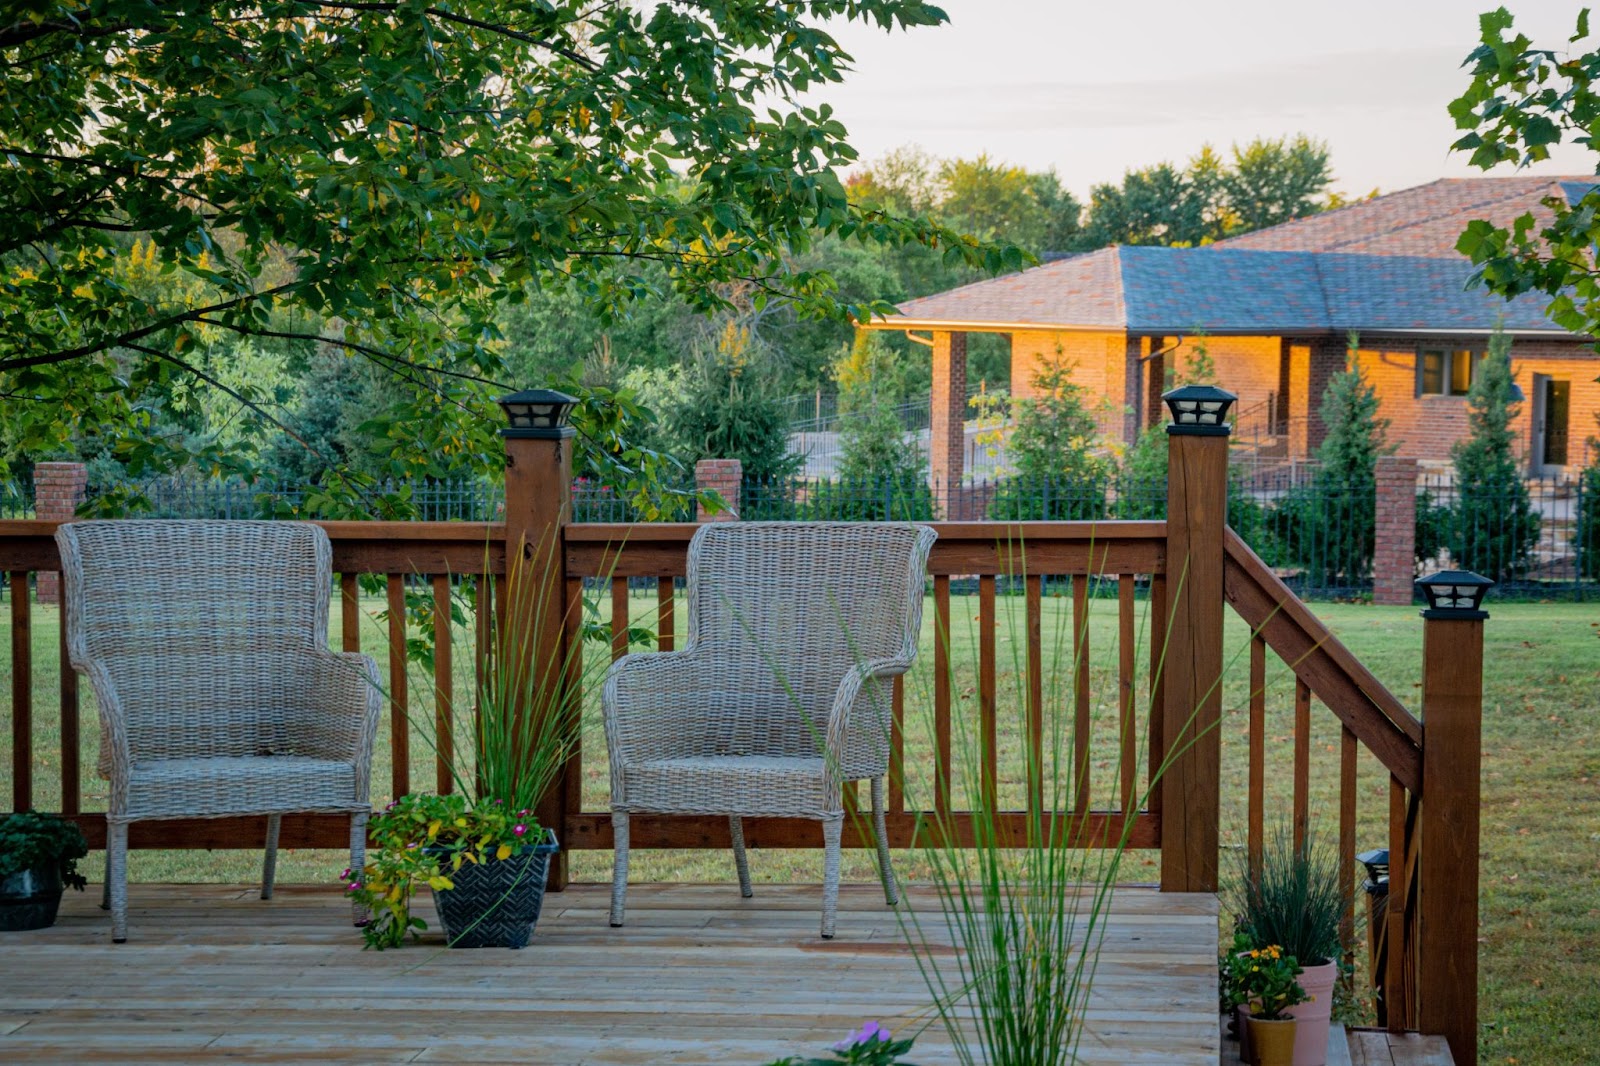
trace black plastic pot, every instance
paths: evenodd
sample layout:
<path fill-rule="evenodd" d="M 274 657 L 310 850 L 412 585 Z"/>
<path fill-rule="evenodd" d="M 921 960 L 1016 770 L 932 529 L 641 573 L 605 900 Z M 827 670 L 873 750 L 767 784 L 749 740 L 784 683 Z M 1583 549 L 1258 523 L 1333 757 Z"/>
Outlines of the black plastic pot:
<path fill-rule="evenodd" d="M 560 851 L 554 833 L 547 829 L 539 843 L 531 845 L 503 860 L 491 860 L 482 864 L 464 863 L 459 870 L 447 872 L 455 887 L 433 893 L 450 948 L 503 947 L 517 949 L 527 944 L 542 907 L 550 856 Z"/>
<path fill-rule="evenodd" d="M 0 880 L 0 931 L 23 931 L 47 928 L 55 923 L 64 888 L 59 869 L 53 865 L 19 871 Z"/>

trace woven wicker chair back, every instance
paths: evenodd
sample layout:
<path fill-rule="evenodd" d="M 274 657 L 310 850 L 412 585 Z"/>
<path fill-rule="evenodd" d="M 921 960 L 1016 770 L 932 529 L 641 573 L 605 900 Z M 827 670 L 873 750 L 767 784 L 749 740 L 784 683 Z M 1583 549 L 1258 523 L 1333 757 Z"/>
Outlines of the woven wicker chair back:
<path fill-rule="evenodd" d="M 851 668 L 870 661 L 913 657 L 920 627 L 925 563 L 935 534 L 925 526 L 894 523 L 711 523 L 696 533 L 689 550 L 689 643 L 725 663 L 739 663 L 737 684 L 731 684 L 721 728 L 728 735 L 716 737 L 711 749 L 730 754 L 816 755 L 824 722 L 841 681 Z"/>
<path fill-rule="evenodd" d="M 67 596 L 68 651 L 74 664 L 93 662 L 108 672 L 121 701 L 130 754 L 134 760 L 294 753 L 290 737 L 303 732 L 304 684 L 285 661 L 326 647 L 332 556 L 325 532 L 312 524 L 287 522 L 119 520 L 78 522 L 64 527 L 61 541 Z"/>

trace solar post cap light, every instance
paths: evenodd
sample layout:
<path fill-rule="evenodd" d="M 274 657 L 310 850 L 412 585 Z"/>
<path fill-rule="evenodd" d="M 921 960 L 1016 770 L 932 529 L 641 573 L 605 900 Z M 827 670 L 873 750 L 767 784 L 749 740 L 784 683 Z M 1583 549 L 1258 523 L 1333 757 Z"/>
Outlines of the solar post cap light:
<path fill-rule="evenodd" d="M 502 437 L 515 438 L 558 439 L 574 436 L 576 431 L 566 423 L 570 412 L 577 402 L 575 398 L 554 390 L 546 389 L 527 389 L 501 398 L 498 402 L 506 414 L 509 423 L 501 432 Z"/>
<path fill-rule="evenodd" d="M 1235 395 L 1215 386 L 1203 385 L 1188 385 L 1165 392 L 1162 397 L 1172 417 L 1166 432 L 1175 435 L 1226 436 L 1231 428 L 1225 421 L 1230 407 L 1238 399 Z"/>
<path fill-rule="evenodd" d="M 1478 574 L 1463 570 L 1440 571 L 1416 581 L 1415 585 L 1422 593 L 1427 605 L 1422 614 L 1423 618 L 1465 620 L 1484 619 L 1489 616 L 1480 608 L 1485 595 L 1495 582 Z"/>

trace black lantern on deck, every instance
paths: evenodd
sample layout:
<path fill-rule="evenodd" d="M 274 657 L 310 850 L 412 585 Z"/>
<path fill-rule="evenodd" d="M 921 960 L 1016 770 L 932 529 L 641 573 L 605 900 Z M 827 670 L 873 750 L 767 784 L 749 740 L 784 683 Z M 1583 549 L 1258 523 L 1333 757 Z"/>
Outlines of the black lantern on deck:
<path fill-rule="evenodd" d="M 501 431 L 501 435 L 510 438 L 559 439 L 575 435 L 575 430 L 567 424 L 569 413 L 577 402 L 575 398 L 554 390 L 546 389 L 528 389 L 503 397 L 498 401 L 506 413 L 509 425 Z"/>
<path fill-rule="evenodd" d="M 1424 618 L 1465 620 L 1484 619 L 1489 616 L 1480 608 L 1485 595 L 1495 582 L 1483 576 L 1465 570 L 1448 570 L 1438 572 L 1415 581 L 1416 587 L 1421 590 L 1428 607 L 1421 612 Z"/>
<path fill-rule="evenodd" d="M 1238 399 L 1235 395 L 1215 386 L 1203 385 L 1188 385 L 1166 392 L 1162 398 L 1170 410 L 1171 422 L 1167 427 L 1168 434 L 1185 435 L 1226 436 L 1231 427 L 1225 422 L 1230 406 Z"/>

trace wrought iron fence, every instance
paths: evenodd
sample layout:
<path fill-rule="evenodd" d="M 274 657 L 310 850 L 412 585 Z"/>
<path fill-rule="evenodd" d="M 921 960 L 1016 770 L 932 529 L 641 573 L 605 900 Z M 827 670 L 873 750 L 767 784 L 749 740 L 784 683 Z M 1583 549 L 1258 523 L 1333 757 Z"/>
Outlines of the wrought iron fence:
<path fill-rule="evenodd" d="M 1497 594 L 1540 596 L 1595 593 L 1600 590 L 1600 467 L 1590 467 L 1577 477 L 1535 477 L 1496 486 L 1462 486 L 1448 473 L 1427 474 L 1418 480 L 1416 551 L 1421 569 L 1460 568 L 1473 570 L 1501 583 Z"/>
<path fill-rule="evenodd" d="M 0 481 L 0 519 L 22 519 L 33 518 L 35 511 L 34 486 L 30 480 L 20 479 Z"/>
<path fill-rule="evenodd" d="M 90 481 L 81 512 L 133 517 L 226 519 L 359 517 L 379 519 L 402 518 L 424 521 L 491 521 L 503 515 L 503 487 L 482 479 L 471 478 L 407 481 L 385 481 L 363 487 L 353 500 L 343 496 L 336 507 L 327 489 L 316 485 L 186 477 L 165 477 L 135 481 Z"/>

